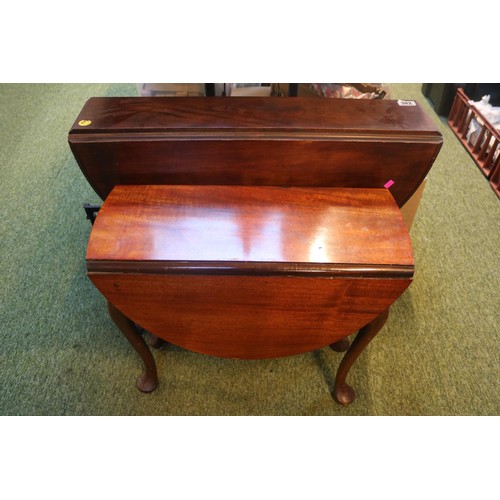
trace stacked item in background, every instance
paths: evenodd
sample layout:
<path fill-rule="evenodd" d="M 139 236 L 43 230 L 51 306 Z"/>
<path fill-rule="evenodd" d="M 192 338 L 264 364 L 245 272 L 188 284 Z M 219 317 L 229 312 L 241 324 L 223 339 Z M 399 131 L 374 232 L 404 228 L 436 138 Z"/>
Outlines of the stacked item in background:
<path fill-rule="evenodd" d="M 205 96 L 205 85 L 202 83 L 137 83 L 136 85 L 139 96 L 154 97 L 162 97 L 160 96 L 173 97 L 200 96 Z"/>
<path fill-rule="evenodd" d="M 206 95 L 206 90 L 205 83 L 136 83 L 138 93 L 140 96 L 153 97 L 185 97 L 189 96 L 200 97 Z M 215 83 L 215 95 L 220 96 L 258 96 L 263 97 L 271 95 L 272 88 L 270 84 L 252 83 Z"/>
<path fill-rule="evenodd" d="M 314 83 L 308 84 L 302 83 L 296 88 L 299 96 L 337 98 L 372 99 L 380 99 L 388 97 L 389 89 L 386 84 L 360 83 Z M 216 96 L 289 96 L 289 83 L 214 83 L 214 91 Z M 202 83 L 137 83 L 138 95 L 151 97 L 160 96 L 206 96 L 206 84 Z"/>
<path fill-rule="evenodd" d="M 311 86 L 312 90 L 322 97 L 335 98 L 368 99 L 382 99 L 386 97 L 388 93 L 388 89 L 383 84 L 361 83 L 313 83 Z"/>

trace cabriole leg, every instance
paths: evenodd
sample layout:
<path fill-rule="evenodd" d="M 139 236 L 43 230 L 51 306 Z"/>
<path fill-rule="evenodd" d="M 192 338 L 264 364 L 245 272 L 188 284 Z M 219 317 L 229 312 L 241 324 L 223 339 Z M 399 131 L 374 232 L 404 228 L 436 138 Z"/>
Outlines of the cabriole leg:
<path fill-rule="evenodd" d="M 149 346 L 155 349 L 159 349 L 164 345 L 166 344 L 166 341 L 149 332 L 147 332 L 147 336 L 146 341 Z"/>
<path fill-rule="evenodd" d="M 108 301 L 108 308 L 110 316 L 113 321 L 141 357 L 144 364 L 145 371 L 137 380 L 137 388 L 143 392 L 151 392 L 157 387 L 158 383 L 156 364 L 154 358 L 147 345 L 134 323 Z"/>
<path fill-rule="evenodd" d="M 353 364 L 369 343 L 381 329 L 387 321 L 389 313 L 389 308 L 371 322 L 359 330 L 357 335 L 340 363 L 336 376 L 333 393 L 333 397 L 336 402 L 345 405 L 351 403 L 355 398 L 355 390 L 345 382 L 348 373 Z"/>
<path fill-rule="evenodd" d="M 329 345 L 330 348 L 336 352 L 344 352 L 348 349 L 350 345 L 350 339 L 346 337 L 336 342 Z"/>

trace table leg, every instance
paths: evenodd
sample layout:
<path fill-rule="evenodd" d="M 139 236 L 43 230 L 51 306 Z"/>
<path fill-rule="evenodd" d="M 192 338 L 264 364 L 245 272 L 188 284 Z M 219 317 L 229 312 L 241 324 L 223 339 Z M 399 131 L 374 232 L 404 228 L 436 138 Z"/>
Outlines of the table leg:
<path fill-rule="evenodd" d="M 350 346 L 350 342 L 349 338 L 346 337 L 336 342 L 329 345 L 330 348 L 336 352 L 343 352 L 347 350 Z"/>
<path fill-rule="evenodd" d="M 134 323 L 134 326 L 143 337 L 149 347 L 156 349 L 160 349 L 163 345 L 167 344 L 167 342 L 148 331 L 136 323 Z"/>
<path fill-rule="evenodd" d="M 146 341 L 149 346 L 155 349 L 159 349 L 164 345 L 167 343 L 167 342 L 153 334 L 149 332 L 147 332 L 147 337 Z"/>
<path fill-rule="evenodd" d="M 389 308 L 367 325 L 361 328 L 343 358 L 339 366 L 334 384 L 333 397 L 335 401 L 341 404 L 346 405 L 352 402 L 355 398 L 355 390 L 345 382 L 348 373 L 353 364 L 369 343 L 381 329 L 387 321 L 389 313 Z"/>
<path fill-rule="evenodd" d="M 145 371 L 137 380 L 137 388 L 143 392 L 151 392 L 157 387 L 158 383 L 156 364 L 154 358 L 147 345 L 134 323 L 108 301 L 108 308 L 110 316 L 113 321 L 141 357 L 144 364 Z"/>

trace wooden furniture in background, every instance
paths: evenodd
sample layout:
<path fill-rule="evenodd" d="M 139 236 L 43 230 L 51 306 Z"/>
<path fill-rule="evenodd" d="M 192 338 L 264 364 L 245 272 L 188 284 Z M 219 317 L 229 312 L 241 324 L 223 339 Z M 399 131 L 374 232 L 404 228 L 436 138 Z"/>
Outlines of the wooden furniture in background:
<path fill-rule="evenodd" d="M 471 156 L 484 175 L 490 180 L 490 184 L 496 194 L 500 197 L 500 132 L 492 126 L 480 111 L 474 106 L 470 104 L 470 100 L 460 87 L 457 91 L 453 105 L 448 120 L 448 124 L 459 140 Z M 469 129 L 473 121 L 480 130 L 471 137 Z"/>
<path fill-rule="evenodd" d="M 490 103 L 495 106 L 500 106 L 500 83 L 424 83 L 422 86 L 422 94 L 428 98 L 436 113 L 441 116 L 448 117 L 452 108 L 453 103 L 458 89 L 462 88 L 465 94 L 474 101 L 479 101 L 485 95 L 491 95 Z"/>
<path fill-rule="evenodd" d="M 302 353 L 330 345 L 336 351 L 348 349 L 339 367 L 332 396 L 343 405 L 354 400 L 354 392 L 345 380 L 351 365 L 387 320 L 389 307 L 410 284 L 413 273 L 413 256 L 408 232 L 399 209 L 413 194 L 429 170 L 441 146 L 441 135 L 415 103 L 269 98 L 93 98 L 87 103 L 69 134 L 70 145 L 88 181 L 105 201 L 98 215 L 89 240 L 87 263 L 89 277 L 107 299 L 111 316 L 141 356 L 146 369 L 137 386 L 146 393 L 157 386 L 155 362 L 141 336 L 137 324 L 162 339 L 194 351 L 219 356 L 254 359 Z M 350 348 L 346 337 L 360 330 Z"/>
<path fill-rule="evenodd" d="M 395 181 L 390 190 L 400 207 L 410 198 L 427 174 L 441 146 L 442 140 L 439 131 L 418 105 L 412 106 L 399 105 L 398 101 L 302 98 L 225 98 L 217 97 L 197 98 L 155 97 L 119 98 L 92 98 L 85 105 L 69 133 L 70 146 L 84 174 L 98 195 L 104 200 L 116 184 L 190 184 L 381 188 L 390 180 Z"/>

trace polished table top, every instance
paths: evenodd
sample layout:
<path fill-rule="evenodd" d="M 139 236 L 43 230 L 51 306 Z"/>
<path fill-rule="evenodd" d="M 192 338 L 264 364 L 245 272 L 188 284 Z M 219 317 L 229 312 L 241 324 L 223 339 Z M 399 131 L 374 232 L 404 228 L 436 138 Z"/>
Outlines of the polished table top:
<path fill-rule="evenodd" d="M 116 186 L 101 209 L 91 234 L 87 255 L 89 270 L 122 270 L 142 262 L 145 269 L 167 272 L 173 270 L 223 272 L 281 271 L 287 273 L 327 270 L 347 271 L 359 266 L 365 270 L 384 274 L 411 273 L 413 269 L 413 255 L 409 235 L 397 205 L 387 189 L 311 188 L 289 188 L 242 186 L 155 186 Z"/>
<path fill-rule="evenodd" d="M 97 216 L 90 238 L 87 255 L 87 268 L 90 279 L 113 306 L 131 320 L 162 339 L 193 351 L 219 356 L 252 359 L 284 356 L 306 352 L 332 344 L 366 325 L 390 306 L 410 284 L 413 273 L 413 255 L 408 232 L 396 203 L 387 189 L 318 188 L 286 188 L 255 186 L 216 186 L 118 185 L 111 192 Z"/>

